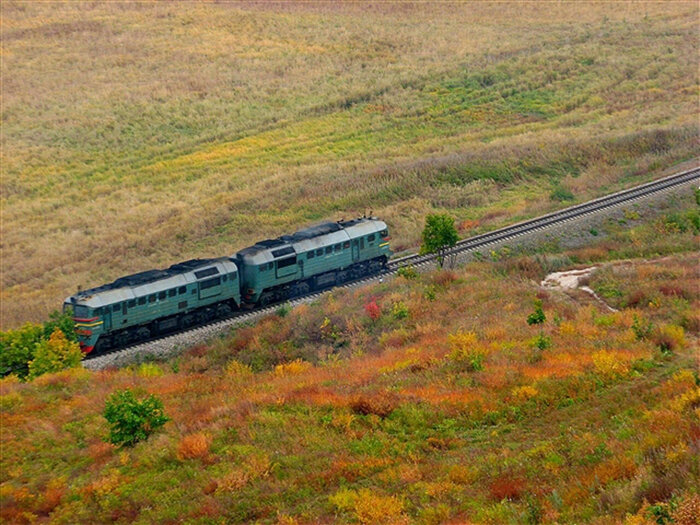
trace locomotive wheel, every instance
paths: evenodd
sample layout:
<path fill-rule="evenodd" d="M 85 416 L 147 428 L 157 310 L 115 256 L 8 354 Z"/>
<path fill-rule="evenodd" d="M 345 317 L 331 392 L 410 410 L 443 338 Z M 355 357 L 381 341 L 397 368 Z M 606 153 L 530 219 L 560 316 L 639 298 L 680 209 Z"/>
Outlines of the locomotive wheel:
<path fill-rule="evenodd" d="M 115 345 L 118 347 L 122 347 L 127 345 L 129 341 L 129 335 L 127 332 L 123 332 L 115 336 Z"/>
<path fill-rule="evenodd" d="M 226 317 L 227 317 L 232 314 L 232 310 L 230 306 L 226 304 L 222 304 L 217 307 L 216 314 L 216 316 L 221 318 Z"/>
<path fill-rule="evenodd" d="M 151 332 L 148 328 L 142 327 L 137 330 L 136 335 L 137 340 L 145 340 L 150 338 L 151 336 Z"/>
<path fill-rule="evenodd" d="M 310 289 L 309 285 L 305 282 L 302 282 L 295 284 L 291 291 L 290 297 L 299 297 L 305 295 L 309 293 Z"/>
<path fill-rule="evenodd" d="M 267 306 L 272 303 L 274 298 L 273 297 L 271 293 L 267 292 L 264 292 L 260 297 L 258 303 L 261 306 L 259 307 L 263 307 Z"/>

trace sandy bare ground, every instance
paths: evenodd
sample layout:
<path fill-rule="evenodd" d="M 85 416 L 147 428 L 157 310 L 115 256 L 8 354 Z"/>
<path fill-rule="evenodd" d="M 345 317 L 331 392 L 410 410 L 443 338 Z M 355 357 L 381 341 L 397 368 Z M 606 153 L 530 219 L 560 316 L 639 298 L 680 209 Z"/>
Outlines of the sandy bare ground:
<path fill-rule="evenodd" d="M 584 285 L 580 285 L 580 281 L 584 278 L 590 276 L 598 267 L 594 266 L 589 268 L 550 273 L 541 283 L 541 286 L 545 288 L 558 289 L 563 291 L 579 289 L 589 294 L 605 307 L 608 311 L 618 311 L 611 307 L 604 301 L 589 287 Z"/>

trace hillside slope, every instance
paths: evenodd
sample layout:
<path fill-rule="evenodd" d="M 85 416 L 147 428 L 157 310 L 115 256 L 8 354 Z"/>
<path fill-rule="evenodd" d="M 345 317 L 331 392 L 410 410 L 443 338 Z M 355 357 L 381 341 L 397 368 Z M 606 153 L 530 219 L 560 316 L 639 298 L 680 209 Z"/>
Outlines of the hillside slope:
<path fill-rule="evenodd" d="M 493 253 L 494 260 L 352 290 L 334 290 L 317 303 L 286 309 L 170 361 L 97 372 L 80 369 L 42 376 L 24 385 L 7 378 L 0 382 L 2 429 L 0 512 L 6 522 L 115 523 L 617 523 L 649 525 L 662 522 L 691 523 L 700 505 L 697 441 L 700 424 L 697 355 L 700 305 L 696 225 L 694 234 L 675 213 L 614 234 L 595 245 L 564 254 L 509 255 Z M 160 397 L 171 420 L 162 430 L 132 448 L 118 449 L 105 442 L 108 429 L 102 414 L 109 394 L 126 388 Z M 546 268 L 595 259 L 600 267 L 587 282 L 616 312 L 583 293 L 541 289 L 538 284 Z M 538 298 L 542 303 L 544 323 L 529 325 Z M 644 257 L 604 263 L 606 257 Z"/>
<path fill-rule="evenodd" d="M 169 4 L 58 4 L 2 2 L 2 218 L 0 324 L 5 328 L 41 318 L 77 288 L 100 284 L 124 274 L 189 258 L 230 253 L 249 243 L 326 218 L 337 219 L 373 210 L 391 225 L 397 251 L 415 245 L 425 212 L 445 209 L 456 215 L 464 230 L 489 227 L 648 178 L 697 153 L 697 3 L 550 3 L 382 4 L 366 7 L 356 3 L 204 4 L 183 8 Z"/>

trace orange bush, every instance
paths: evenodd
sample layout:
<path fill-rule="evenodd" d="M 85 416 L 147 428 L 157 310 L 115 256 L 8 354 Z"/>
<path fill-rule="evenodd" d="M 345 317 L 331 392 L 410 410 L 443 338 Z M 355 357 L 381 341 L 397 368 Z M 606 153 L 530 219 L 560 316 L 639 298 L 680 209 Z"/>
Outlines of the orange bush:
<path fill-rule="evenodd" d="M 521 477 L 504 474 L 492 481 L 489 487 L 490 496 L 495 500 L 500 501 L 505 499 L 510 500 L 518 500 L 524 493 L 526 486 L 525 482 Z"/>
<path fill-rule="evenodd" d="M 210 447 L 210 440 L 204 433 L 196 433 L 185 436 L 178 445 L 177 452 L 177 456 L 179 460 L 202 458 L 208 456 Z"/>
<path fill-rule="evenodd" d="M 383 418 L 389 415 L 396 407 L 398 403 L 398 399 L 395 395 L 388 392 L 381 392 L 370 395 L 361 395 L 352 400 L 350 404 L 352 411 L 358 414 L 363 415 L 373 414 Z"/>

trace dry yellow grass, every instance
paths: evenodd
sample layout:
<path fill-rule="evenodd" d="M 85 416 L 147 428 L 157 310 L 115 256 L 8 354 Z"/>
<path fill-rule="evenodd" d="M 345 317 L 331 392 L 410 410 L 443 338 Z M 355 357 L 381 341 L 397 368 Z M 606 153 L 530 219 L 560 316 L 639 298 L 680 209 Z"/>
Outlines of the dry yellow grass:
<path fill-rule="evenodd" d="M 647 176 L 695 154 L 697 133 L 697 5 L 693 2 L 645 3 L 477 3 L 463 4 L 246 4 L 197 4 L 186 9 L 167 4 L 83 4 L 2 3 L 2 171 L 0 327 L 41 319 L 79 286 L 94 286 L 127 273 L 192 257 L 230 253 L 262 237 L 279 234 L 322 219 L 348 217 L 371 209 L 390 223 L 398 250 L 415 245 L 426 212 L 448 209 L 461 220 L 479 220 L 482 228 L 559 205 L 548 197 L 554 185 L 563 185 L 581 199 Z"/>

